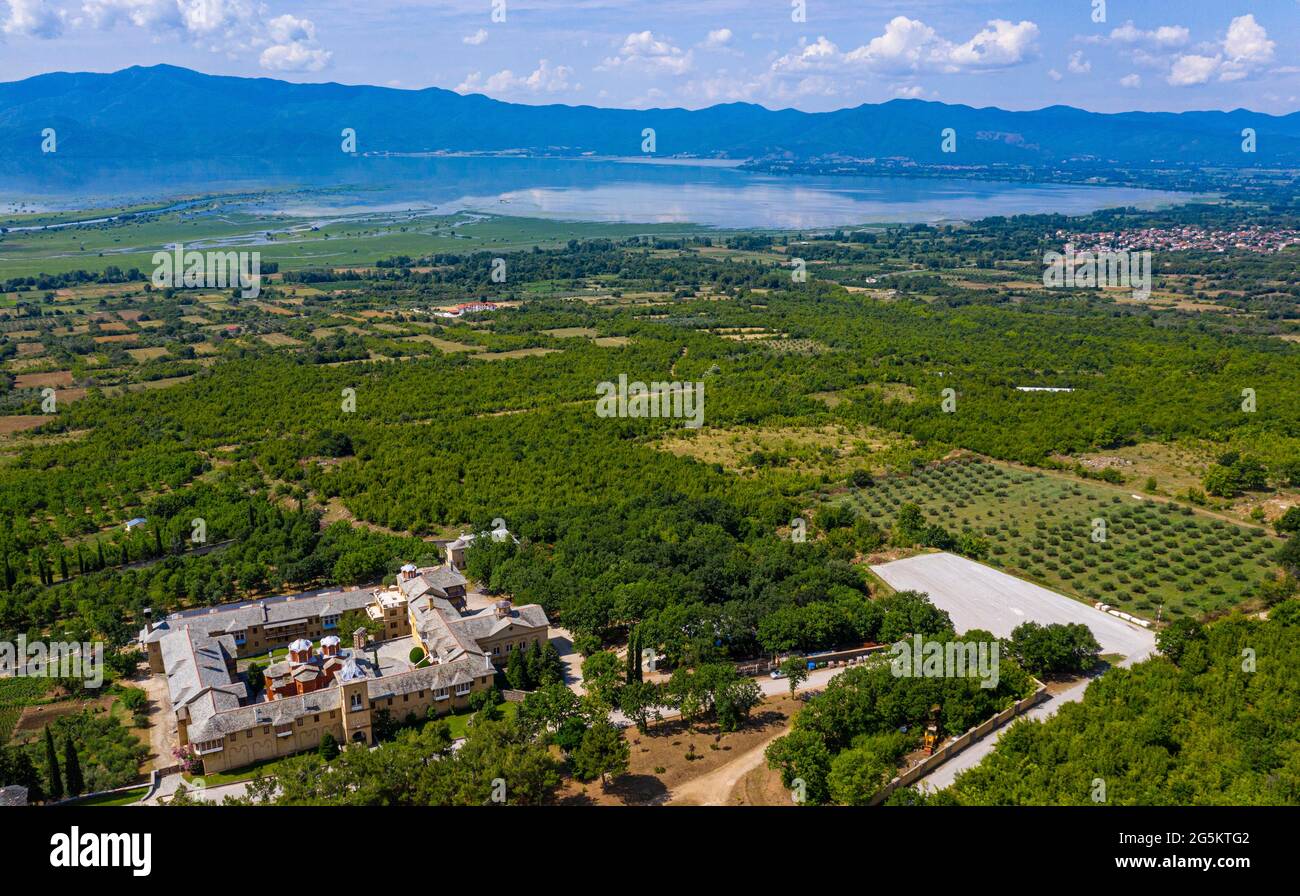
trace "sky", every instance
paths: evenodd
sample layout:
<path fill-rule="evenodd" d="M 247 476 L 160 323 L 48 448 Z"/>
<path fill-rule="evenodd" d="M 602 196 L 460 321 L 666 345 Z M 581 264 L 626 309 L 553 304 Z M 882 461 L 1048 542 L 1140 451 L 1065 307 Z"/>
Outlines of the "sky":
<path fill-rule="evenodd" d="M 508 0 L 308 0 L 0 0 L 0 82 L 53 71 L 113 71 L 133 65 L 172 64 L 214 74 L 381 85 L 412 90 L 432 86 L 530 104 L 559 103 L 631 108 L 678 106 L 693 108 L 734 101 L 817 112 L 904 97 L 1020 110 L 1061 103 L 1101 112 L 1247 108 L 1281 115 L 1300 110 L 1300 0 L 997 0 Z"/>

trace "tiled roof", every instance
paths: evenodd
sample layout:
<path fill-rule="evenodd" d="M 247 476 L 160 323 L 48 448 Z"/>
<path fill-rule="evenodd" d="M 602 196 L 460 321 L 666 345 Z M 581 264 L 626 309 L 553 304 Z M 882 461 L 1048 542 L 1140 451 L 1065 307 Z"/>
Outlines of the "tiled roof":
<path fill-rule="evenodd" d="M 215 638 L 186 629 L 167 634 L 160 644 L 172 706 L 177 708 L 188 705 L 210 689 L 222 690 L 238 700 L 246 696 L 247 690 L 243 682 L 232 678 L 226 664 L 235 652 L 233 638 L 226 636 Z"/>
<path fill-rule="evenodd" d="M 467 655 L 457 660 L 428 666 L 371 680 L 367 685 L 368 694 L 371 700 L 376 700 L 424 690 L 436 689 L 471 684 L 476 677 L 493 675 L 495 671 L 490 659 L 481 655 Z"/>
<path fill-rule="evenodd" d="M 299 696 L 293 696 L 212 713 L 197 725 L 192 724 L 189 730 L 190 740 L 194 742 L 212 740 L 262 725 L 280 725 L 291 724 L 303 716 L 334 710 L 340 707 L 340 688 L 330 687 Z"/>
<path fill-rule="evenodd" d="M 363 608 L 373 601 L 373 590 L 355 589 L 307 596 L 291 596 L 224 607 L 215 607 L 206 613 L 173 614 L 160 622 L 153 630 L 142 630 L 141 637 L 145 643 L 158 641 L 170 631 L 187 628 L 195 629 L 207 635 L 244 630 L 257 625 L 274 627 L 312 618 L 342 614 L 351 610 Z"/>

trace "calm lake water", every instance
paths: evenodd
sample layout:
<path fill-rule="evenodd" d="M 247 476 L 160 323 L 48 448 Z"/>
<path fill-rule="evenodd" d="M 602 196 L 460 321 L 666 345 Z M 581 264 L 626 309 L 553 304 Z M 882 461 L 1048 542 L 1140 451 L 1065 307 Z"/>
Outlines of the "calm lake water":
<path fill-rule="evenodd" d="M 248 210 L 307 218 L 383 213 L 472 211 L 563 220 L 642 223 L 690 223 L 725 228 L 820 228 L 878 222 L 929 222 L 1036 213 L 1082 214 L 1113 206 L 1155 207 L 1189 200 L 1190 195 L 1125 187 L 1011 183 L 953 178 L 841 177 L 777 176 L 740 171 L 732 165 L 649 163 L 632 160 L 577 160 L 486 157 L 363 157 L 302 163 L 194 162 L 179 165 L 109 166 L 63 159 L 38 175 L 0 175 L 0 209 L 25 201 L 29 210 L 90 209 L 179 196 L 236 191 L 256 191 Z"/>

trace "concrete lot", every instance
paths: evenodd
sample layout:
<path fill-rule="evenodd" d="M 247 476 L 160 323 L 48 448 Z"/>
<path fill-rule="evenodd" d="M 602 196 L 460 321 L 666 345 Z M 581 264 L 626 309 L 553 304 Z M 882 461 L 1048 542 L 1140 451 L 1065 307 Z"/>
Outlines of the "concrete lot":
<path fill-rule="evenodd" d="M 1123 655 L 1122 667 L 1145 659 L 1156 649 L 1153 633 L 1102 612 L 1080 602 L 951 553 L 921 555 L 871 567 L 885 581 L 896 590 L 915 590 L 927 593 L 934 604 L 948 611 L 959 633 L 977 627 L 1006 638 L 1017 625 L 1030 620 L 1042 623 L 1083 623 L 1089 627 L 1106 653 Z M 980 763 L 1010 726 L 1003 726 L 938 767 L 918 783 L 919 788 L 933 792 L 951 785 L 958 774 Z M 1084 680 L 1031 709 L 1025 717 L 1042 721 L 1052 717 L 1064 703 L 1081 700 L 1091 680 Z"/>
<path fill-rule="evenodd" d="M 1106 654 L 1121 654 L 1126 664 L 1146 658 L 1155 648 L 1153 633 L 1075 600 L 968 559 L 948 553 L 933 553 L 872 566 L 872 570 L 895 590 L 914 590 L 927 593 L 934 604 L 949 613 L 958 633 L 974 629 L 984 629 L 999 637 L 1009 637 L 1014 628 L 1024 622 L 1053 623 L 1082 623 L 1088 626 Z"/>

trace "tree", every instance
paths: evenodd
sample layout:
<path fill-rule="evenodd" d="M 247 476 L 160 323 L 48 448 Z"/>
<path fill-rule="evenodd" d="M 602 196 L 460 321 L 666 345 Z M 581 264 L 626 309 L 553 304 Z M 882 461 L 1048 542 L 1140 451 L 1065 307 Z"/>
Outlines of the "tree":
<path fill-rule="evenodd" d="M 1279 517 L 1274 524 L 1278 535 L 1293 534 L 1300 533 L 1300 505 L 1289 507 L 1286 512 Z"/>
<path fill-rule="evenodd" d="M 520 716 L 538 730 L 557 730 L 569 719 L 579 715 L 580 709 L 580 698 L 569 688 L 561 683 L 552 683 L 526 694 L 520 708 Z"/>
<path fill-rule="evenodd" d="M 599 777 L 604 787 L 609 778 L 626 773 L 630 754 L 630 747 L 618 728 L 606 719 L 596 721 L 585 733 L 578 748 L 570 757 L 575 776 L 584 781 L 589 781 Z"/>
<path fill-rule="evenodd" d="M 612 706 L 618 704 L 617 693 L 621 685 L 621 676 L 618 657 L 612 651 L 598 651 L 588 656 L 582 666 L 583 681 L 588 691 L 600 697 L 603 701 Z"/>
<path fill-rule="evenodd" d="M 65 750 L 64 748 L 65 757 L 64 767 L 66 782 L 66 791 L 69 796 L 79 796 L 85 789 L 84 782 L 77 753 L 70 735 L 64 740 Z"/>
<path fill-rule="evenodd" d="M 40 775 L 29 752 L 23 748 L 7 746 L 0 746 L 0 787 L 14 785 L 26 787 L 28 791 L 28 800 L 32 803 L 42 802 L 45 797 Z"/>
<path fill-rule="evenodd" d="M 625 683 L 630 684 L 637 681 L 637 658 L 639 654 L 639 627 L 634 627 L 630 630 L 625 659 Z"/>
<path fill-rule="evenodd" d="M 534 676 L 533 687 L 543 687 L 554 684 L 563 684 L 565 675 L 565 666 L 553 642 L 548 639 L 540 643 L 538 662 L 538 669 Z"/>
<path fill-rule="evenodd" d="M 1277 561 L 1293 576 L 1300 577 L 1300 537 L 1290 537 L 1275 554 Z"/>
<path fill-rule="evenodd" d="M 1220 465 L 1213 465 L 1207 471 L 1202 482 L 1205 492 L 1216 497 L 1231 497 L 1236 494 L 1239 489 L 1238 479 L 1233 469 Z"/>
<path fill-rule="evenodd" d="M 529 683 L 523 648 L 518 648 L 510 651 L 505 676 L 511 688 L 518 690 L 529 690 Z"/>
<path fill-rule="evenodd" d="M 317 753 L 326 762 L 331 762 L 339 755 L 340 749 L 337 740 L 331 732 L 324 732 L 321 737 Z"/>
<path fill-rule="evenodd" d="M 1066 674 L 1071 675 L 1089 672 L 1095 665 L 1101 649 L 1089 628 L 1081 623 L 1067 624 L 1054 623 L 1044 626 L 1030 620 L 1016 627 L 1007 643 L 1010 654 L 1026 669 L 1036 675 Z"/>
<path fill-rule="evenodd" d="M 647 733 L 650 719 L 659 716 L 658 707 L 663 703 L 659 686 L 652 682 L 637 681 L 627 685 L 621 690 L 619 707 L 625 715 L 634 721 L 638 730 L 643 734 Z"/>
<path fill-rule="evenodd" d="M 972 559 L 982 560 L 987 557 L 989 550 L 989 545 L 988 541 L 972 532 L 964 532 L 958 537 L 956 549 L 959 553 Z"/>
<path fill-rule="evenodd" d="M 46 759 L 46 770 L 48 782 L 47 792 L 51 800 L 61 800 L 64 795 L 64 787 L 58 763 L 53 736 L 47 725 L 44 730 Z"/>
<path fill-rule="evenodd" d="M 348 611 L 342 614 L 337 629 L 343 639 L 350 641 L 356 629 L 365 629 L 370 639 L 375 640 L 382 636 L 383 629 L 381 621 L 373 619 L 362 609 Z"/>
<path fill-rule="evenodd" d="M 913 591 L 902 591 L 879 598 L 875 603 L 883 612 L 878 637 L 882 642 L 891 643 L 914 634 L 938 636 L 953 633 L 952 619 L 947 612 L 934 606 L 927 595 Z"/>
<path fill-rule="evenodd" d="M 827 783 L 831 762 L 830 753 L 823 739 L 816 731 L 796 729 L 791 733 L 776 739 L 766 748 L 765 755 L 769 767 L 780 772 L 783 786 L 792 791 L 797 801 L 809 804 L 823 804 L 829 797 Z"/>
<path fill-rule="evenodd" d="M 895 764 L 879 753 L 866 749 L 851 749 L 840 752 L 832 761 L 827 779 L 830 800 L 841 805 L 866 806 L 892 776 L 895 770 Z"/>
<path fill-rule="evenodd" d="M 757 683 L 751 678 L 738 676 L 724 685 L 714 696 L 715 710 L 720 730 L 725 731 L 736 731 L 748 720 L 753 709 L 762 702 L 762 693 Z"/>
<path fill-rule="evenodd" d="M 1183 618 L 1177 620 L 1157 634 L 1157 646 L 1161 653 L 1176 665 L 1180 664 L 1190 645 L 1197 642 L 1204 642 L 1206 638 L 1205 627 L 1194 619 Z"/>
<path fill-rule="evenodd" d="M 806 660 L 802 657 L 788 657 L 779 668 L 788 681 L 790 694 L 793 699 L 799 688 L 809 677 Z"/>
<path fill-rule="evenodd" d="M 906 503 L 901 506 L 895 519 L 890 542 L 897 547 L 911 547 L 924 541 L 926 534 L 926 522 L 920 509 L 915 503 Z"/>

